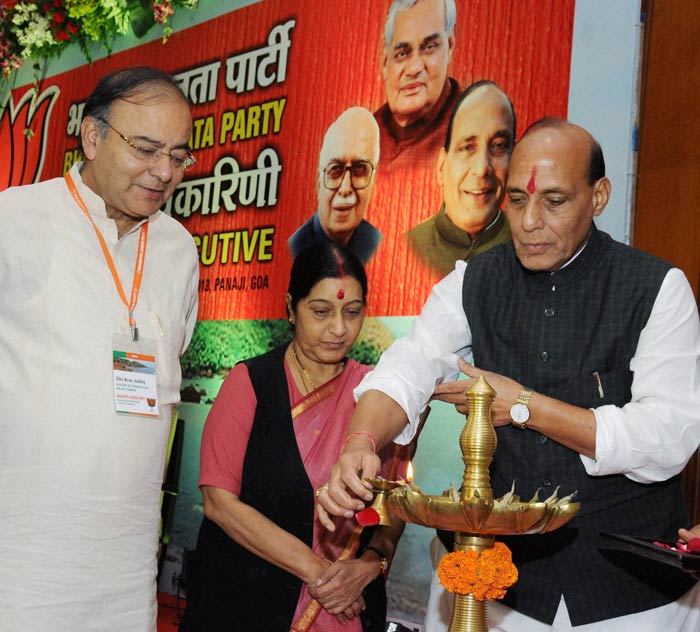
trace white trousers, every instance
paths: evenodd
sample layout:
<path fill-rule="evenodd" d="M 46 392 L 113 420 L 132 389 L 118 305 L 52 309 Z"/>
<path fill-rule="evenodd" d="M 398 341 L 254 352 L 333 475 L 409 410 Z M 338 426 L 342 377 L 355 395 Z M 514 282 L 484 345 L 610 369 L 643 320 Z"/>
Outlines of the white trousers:
<path fill-rule="evenodd" d="M 631 632 L 698 632 L 700 628 L 700 582 L 677 601 L 658 608 L 598 622 L 575 627 L 571 624 L 565 602 L 562 596 L 553 624 L 548 625 L 519 613 L 497 601 L 489 602 L 487 608 L 489 632 Z M 437 575 L 437 567 L 440 559 L 448 552 L 436 536 L 431 543 L 430 550 L 433 572 L 428 603 L 423 628 L 424 632 L 446 632 L 450 621 L 453 597 L 440 585 Z"/>

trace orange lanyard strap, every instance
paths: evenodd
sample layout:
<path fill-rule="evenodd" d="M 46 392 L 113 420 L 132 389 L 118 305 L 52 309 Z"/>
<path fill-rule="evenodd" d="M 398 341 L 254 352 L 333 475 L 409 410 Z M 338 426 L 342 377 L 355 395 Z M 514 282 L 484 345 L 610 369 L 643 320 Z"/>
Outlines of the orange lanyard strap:
<path fill-rule="evenodd" d="M 142 224 L 139 237 L 136 263 L 132 285 L 130 301 L 128 302 L 114 262 L 104 238 L 89 212 L 86 205 L 79 192 L 69 172 L 64 175 L 68 188 L 79 207 L 91 223 L 102 249 L 104 257 L 112 275 L 117 290 L 122 301 L 128 310 L 130 326 L 133 340 L 137 340 L 138 336 L 137 328 L 133 313 L 138 300 L 145 258 L 149 224 L 147 220 Z"/>

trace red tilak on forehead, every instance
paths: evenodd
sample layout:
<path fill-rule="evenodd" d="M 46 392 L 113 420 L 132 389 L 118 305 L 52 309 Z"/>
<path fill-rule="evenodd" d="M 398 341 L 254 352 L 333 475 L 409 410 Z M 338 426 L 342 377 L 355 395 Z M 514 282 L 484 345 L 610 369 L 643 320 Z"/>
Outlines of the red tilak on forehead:
<path fill-rule="evenodd" d="M 338 268 L 338 279 L 342 279 L 346 274 L 344 262 L 338 252 L 334 250 L 334 254 Z M 337 292 L 337 299 L 342 300 L 345 296 L 345 292 L 343 288 L 339 288 Z"/>
<path fill-rule="evenodd" d="M 532 168 L 531 177 L 527 185 L 527 189 L 530 194 L 532 194 L 536 191 L 535 178 L 536 173 L 537 169 L 535 165 Z"/>

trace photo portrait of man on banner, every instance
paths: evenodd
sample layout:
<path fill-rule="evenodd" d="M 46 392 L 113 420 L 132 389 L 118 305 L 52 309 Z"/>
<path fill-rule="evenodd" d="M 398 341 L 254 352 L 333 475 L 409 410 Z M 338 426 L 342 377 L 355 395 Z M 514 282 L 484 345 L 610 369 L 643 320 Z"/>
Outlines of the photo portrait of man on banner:
<path fill-rule="evenodd" d="M 306 247 L 317 242 L 345 247 L 364 264 L 369 284 L 364 325 L 347 357 L 372 366 L 420 313 L 433 285 L 456 267 L 509 240 L 505 190 L 511 156 L 524 129 L 543 116 L 588 118 L 605 151 L 631 148 L 614 133 L 632 128 L 638 8 L 625 0 L 601 23 L 599 10 L 573 0 L 499 0 L 461 3 L 454 0 L 357 0 L 348 12 L 331 3 L 279 0 L 182 2 L 164 27 L 136 35 L 129 26 L 110 41 L 111 53 L 97 51 L 89 64 L 73 42 L 74 54 L 28 61 L 1 87 L 4 106 L 0 114 L 0 188 L 35 185 L 73 173 L 87 157 L 80 136 L 92 88 L 112 72 L 148 63 L 170 76 L 186 101 L 191 122 L 174 144 L 160 137 L 155 123 L 144 130 L 108 116 L 97 127 L 97 144 L 139 156 L 151 145 L 162 166 L 185 148 L 196 158 L 171 186 L 150 189 L 163 217 L 189 239 L 188 254 L 199 275 L 181 308 L 198 300 L 198 320 L 195 329 L 190 311 L 171 328 L 145 294 L 143 325 L 161 341 L 177 333 L 181 351 L 192 336 L 182 366 L 181 440 L 172 451 L 180 488 L 170 520 L 168 552 L 175 570 L 161 573 L 160 591 L 171 591 L 189 550 L 194 549 L 204 506 L 198 483 L 201 438 L 205 421 L 228 373 L 238 364 L 290 341 L 284 298 L 295 257 Z M 407 526 L 386 580 L 389 618 L 420 625 L 432 574 L 429 545 L 433 532 Z M 461 475 L 455 428 L 464 417 L 444 402 L 434 402 L 413 461 L 423 485 L 441 490 Z M 617 159 L 621 171 L 611 176 L 616 192 L 605 215 L 628 220 L 627 164 Z M 3 29 L 21 29 L 12 16 L 41 25 L 42 12 L 21 0 L 0 10 Z M 161 288 L 174 301 L 171 285 L 184 261 L 174 245 L 165 257 Z M 134 359 L 121 349 L 107 363 L 136 376 L 131 360 L 150 367 L 150 353 Z M 0 287 L 26 292 L 29 286 L 0 265 Z M 143 411 L 174 405 L 177 395 L 149 394 Z M 29 245 L 17 254 L 36 265 L 48 252 Z M 20 380 L 16 357 L 7 357 L 9 384 Z M 162 462 L 158 456 L 153 483 L 160 495 Z M 599 70 L 605 59 L 620 62 L 606 76 Z M 90 436 L 96 440 L 112 436 L 91 426 Z M 159 437 L 157 454 L 166 453 L 168 436 Z M 102 154 L 102 165 L 114 171 L 118 163 Z M 64 10 L 71 25 L 68 5 L 49 9 L 50 17 Z M 69 302 L 44 314 L 59 314 L 75 302 Z M 177 364 L 178 354 L 169 349 L 166 362 Z M 123 249 L 124 237 L 116 234 L 114 249 Z M 40 76 L 33 76 L 33 63 L 41 64 Z M 605 31 L 605 46 L 593 36 Z M 0 306 L 0 316 L 9 314 L 11 306 Z M 42 235 L 48 224 L 33 222 Z M 56 447 L 69 440 L 59 432 Z M 601 133 L 590 121 L 607 125 Z M 603 80 L 615 89 L 596 88 Z"/>
<path fill-rule="evenodd" d="M 370 204 L 379 155 L 379 132 L 377 124 L 369 111 L 358 106 L 344 111 L 330 126 L 325 135 L 319 158 L 318 175 L 318 211 L 289 237 L 289 247 L 293 258 L 304 248 L 320 241 L 329 241 L 346 247 L 365 264 L 373 254 L 381 241 L 382 234 L 364 218 Z"/>

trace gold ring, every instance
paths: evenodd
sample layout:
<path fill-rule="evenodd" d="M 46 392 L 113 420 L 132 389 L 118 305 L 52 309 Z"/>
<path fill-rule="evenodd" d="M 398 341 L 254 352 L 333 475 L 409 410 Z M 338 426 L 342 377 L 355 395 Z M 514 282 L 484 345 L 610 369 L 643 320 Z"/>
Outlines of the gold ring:
<path fill-rule="evenodd" d="M 318 499 L 323 489 L 328 489 L 328 484 L 325 485 L 315 490 L 315 495 Z"/>

